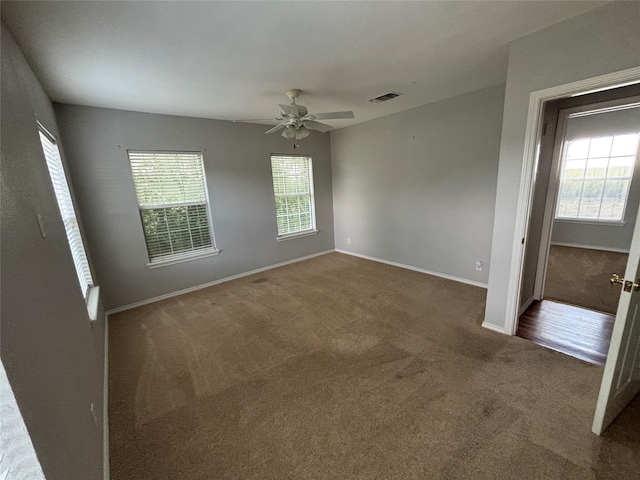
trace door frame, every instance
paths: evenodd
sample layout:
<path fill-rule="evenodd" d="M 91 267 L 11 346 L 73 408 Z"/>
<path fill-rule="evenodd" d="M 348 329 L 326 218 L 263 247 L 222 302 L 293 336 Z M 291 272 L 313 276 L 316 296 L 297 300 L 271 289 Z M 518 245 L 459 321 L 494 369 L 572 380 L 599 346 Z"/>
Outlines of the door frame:
<path fill-rule="evenodd" d="M 567 109 L 558 111 L 558 121 L 555 134 L 551 166 L 548 182 L 546 199 L 544 209 L 542 229 L 537 262 L 536 267 L 533 299 L 538 301 L 542 300 L 544 291 L 553 226 L 558 189 L 561 159 L 563 155 L 564 145 L 564 139 L 566 132 L 569 115 L 566 111 L 572 109 Z M 535 179 L 534 181 L 533 189 L 535 189 Z"/>
<path fill-rule="evenodd" d="M 596 114 L 623 109 L 628 105 L 637 105 L 640 101 L 640 96 L 632 96 L 626 98 L 622 98 L 562 109 L 558 113 L 558 121 L 555 135 L 551 166 L 547 190 L 537 264 L 536 269 L 533 299 L 539 301 L 543 299 L 544 290 L 554 223 L 561 172 L 562 159 L 564 155 L 564 139 L 567 132 L 568 121 L 575 113 L 591 113 Z M 637 164 L 632 172 L 636 176 Z M 624 215 L 628 214 L 625 209 Z"/>
<path fill-rule="evenodd" d="M 538 160 L 540 140 L 543 129 L 543 118 L 544 104 L 549 101 L 570 96 L 576 96 L 633 84 L 640 83 L 640 66 L 623 70 L 546 89 L 531 92 L 528 111 L 521 175 L 516 213 L 516 222 L 513 241 L 507 298 L 504 332 L 509 335 L 515 335 L 517 328 L 519 313 L 519 301 L 521 293 L 527 236 L 534 190 L 535 168 Z"/>

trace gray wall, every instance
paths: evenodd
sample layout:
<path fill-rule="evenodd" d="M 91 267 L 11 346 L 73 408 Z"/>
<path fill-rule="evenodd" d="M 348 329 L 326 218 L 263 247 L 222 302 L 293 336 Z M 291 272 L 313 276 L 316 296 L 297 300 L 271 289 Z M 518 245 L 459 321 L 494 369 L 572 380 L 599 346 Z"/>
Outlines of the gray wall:
<path fill-rule="evenodd" d="M 495 86 L 475 92 L 332 132 L 331 136 L 334 194 L 335 242 L 337 248 L 476 282 L 486 283 L 488 276 L 504 90 L 504 86 Z M 478 272 L 474 266 L 477 260 L 484 262 L 484 269 Z"/>
<path fill-rule="evenodd" d="M 640 2 L 615 2 L 514 41 L 510 47 L 501 144 L 492 248 L 492 263 L 490 273 L 485 322 L 489 326 L 502 331 L 505 324 L 508 290 L 510 283 L 517 282 L 519 278 L 511 278 L 512 254 L 515 241 L 516 212 L 520 186 L 529 100 L 531 92 L 638 66 L 640 62 Z"/>
<path fill-rule="evenodd" d="M 277 134 L 264 135 L 269 126 L 105 109 L 56 104 L 56 113 L 69 160 L 70 168 L 95 265 L 103 286 L 105 307 L 109 309 L 125 306 L 255 269 L 333 248 L 333 218 L 329 135 L 315 132 L 301 142 L 301 147 L 294 150 L 290 141 Z M 212 218 L 217 245 L 222 251 L 220 255 L 152 269 L 147 266 L 148 259 L 126 149 L 203 151 Z M 296 153 L 312 155 L 318 235 L 278 242 L 270 160 L 271 153 Z"/>
<path fill-rule="evenodd" d="M 102 418 L 104 350 L 104 315 L 100 315 L 97 324 L 92 328 L 78 281 L 63 225 L 56 202 L 39 139 L 36 118 L 51 132 L 59 138 L 52 105 L 6 27 L 2 23 L 1 80 L 1 156 L 2 160 L 1 181 L 1 235 L 2 289 L 0 351 L 9 381 L 46 477 L 50 480 L 88 480 L 102 478 L 102 447 L 103 431 Z M 41 213 L 48 234 L 46 238 L 41 237 L 35 217 L 36 213 Z M 95 406 L 98 422 L 95 426 L 89 409 L 92 402 Z"/>
<path fill-rule="evenodd" d="M 630 189 L 623 225 L 584 223 L 558 220 L 554 221 L 552 236 L 552 242 L 590 246 L 596 248 L 620 250 L 628 251 L 634 230 L 640 197 L 640 169 L 636 165 Z M 640 131 L 640 108 L 636 108 L 568 119 L 567 140 L 593 136 L 611 134 L 634 133 Z"/>

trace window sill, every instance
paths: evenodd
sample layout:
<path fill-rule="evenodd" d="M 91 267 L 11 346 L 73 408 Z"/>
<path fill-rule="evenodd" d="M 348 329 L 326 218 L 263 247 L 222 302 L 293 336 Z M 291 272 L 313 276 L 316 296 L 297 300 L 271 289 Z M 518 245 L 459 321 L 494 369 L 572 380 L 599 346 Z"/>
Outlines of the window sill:
<path fill-rule="evenodd" d="M 300 232 L 293 233 L 277 237 L 277 241 L 279 242 L 298 238 L 303 237 L 315 235 L 320 231 L 314 229 L 312 230 L 307 230 Z"/>
<path fill-rule="evenodd" d="M 195 252 L 191 252 L 187 254 L 179 254 L 147 263 L 147 266 L 151 269 L 153 269 L 176 264 L 186 262 L 211 256 L 216 256 L 222 251 L 218 249 L 207 249 Z"/>
<path fill-rule="evenodd" d="M 89 288 L 86 305 L 90 321 L 92 324 L 98 320 L 99 303 L 100 293 L 100 286 L 95 286 L 90 288 Z"/>
<path fill-rule="evenodd" d="M 621 227 L 626 225 L 626 222 L 622 221 L 601 221 L 593 220 L 573 219 L 555 218 L 554 221 L 556 222 L 572 224 L 578 224 L 593 225 L 604 226 Z"/>

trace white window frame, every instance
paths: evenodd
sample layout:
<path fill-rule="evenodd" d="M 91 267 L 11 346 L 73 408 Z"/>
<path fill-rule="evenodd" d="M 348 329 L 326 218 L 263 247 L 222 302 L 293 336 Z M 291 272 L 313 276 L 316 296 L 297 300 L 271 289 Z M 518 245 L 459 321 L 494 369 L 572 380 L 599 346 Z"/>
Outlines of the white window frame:
<path fill-rule="evenodd" d="M 272 182 L 274 198 L 274 207 L 276 207 L 275 215 L 276 221 L 277 241 L 283 241 L 308 236 L 317 234 L 316 221 L 314 185 L 313 168 L 313 158 L 309 155 L 275 154 L 270 154 L 271 166 Z M 277 223 L 277 209 L 275 201 L 279 197 L 284 197 L 299 196 L 299 194 L 276 194 L 273 173 L 273 160 L 279 158 L 293 158 L 291 157 L 307 159 L 308 163 L 309 181 L 310 213 L 311 219 L 311 228 L 282 234 L 280 234 Z"/>
<path fill-rule="evenodd" d="M 628 182 L 624 198 L 624 204 L 622 210 L 622 214 L 620 219 L 580 217 L 578 212 L 578 217 L 564 217 L 559 214 L 561 207 L 561 200 L 560 196 L 565 179 L 566 172 L 565 167 L 567 160 L 569 141 L 563 145 L 560 169 L 560 173 L 558 197 L 554 214 L 554 220 L 560 222 L 586 224 L 592 224 L 618 226 L 625 226 L 626 212 L 632 183 L 634 178 L 637 159 L 640 154 L 640 149 L 636 153 L 636 158 L 632 164 L 628 176 L 616 177 L 607 177 L 610 163 L 612 158 L 617 158 L 611 156 L 611 149 L 608 156 L 607 166 L 604 177 L 583 178 L 569 181 L 581 184 L 580 203 L 582 200 L 582 192 L 586 181 L 604 181 L 606 186 L 607 180 L 627 180 Z M 567 116 L 570 118 L 581 116 L 581 113 L 577 113 Z M 602 203 L 604 192 L 604 186 L 600 201 L 600 208 L 602 208 Z M 589 152 L 587 152 L 587 158 L 584 159 L 588 166 L 588 156 Z M 596 138 L 601 137 L 587 137 L 591 141 Z M 620 134 L 621 135 L 628 135 L 632 132 Z M 640 132 L 633 132 L 634 134 L 638 135 Z M 611 135 L 615 138 L 617 135 Z M 611 147 L 613 149 L 613 140 Z"/>
<path fill-rule="evenodd" d="M 177 151 L 155 150 L 136 150 L 132 149 L 127 151 L 127 156 L 129 161 L 129 165 L 132 170 L 132 178 L 136 195 L 142 230 L 143 235 L 148 258 L 147 266 L 151 269 L 203 258 L 218 255 L 221 251 L 217 248 L 215 238 L 205 171 L 204 164 L 204 157 L 202 151 Z M 140 205 L 140 201 L 137 194 L 136 181 L 132 166 L 130 154 L 139 155 L 175 154 L 198 155 L 200 160 L 200 165 L 202 169 L 203 191 L 209 233 L 211 241 L 211 245 L 206 247 L 166 254 L 152 258 L 148 248 L 146 234 L 142 220 L 142 210 L 166 209 L 168 208 L 201 205 L 201 203 L 187 202 L 167 204 Z"/>
<path fill-rule="evenodd" d="M 93 277 L 89 263 L 84 240 L 80 227 L 76 210 L 70 190 L 66 172 L 62 160 L 57 140 L 40 122 L 36 121 L 42 149 L 57 205 L 64 227 L 68 244 L 78 280 L 81 293 L 85 301 L 90 320 L 97 321 L 98 307 L 99 287 L 95 286 Z M 41 223 L 41 228 L 45 237 L 44 229 Z"/>

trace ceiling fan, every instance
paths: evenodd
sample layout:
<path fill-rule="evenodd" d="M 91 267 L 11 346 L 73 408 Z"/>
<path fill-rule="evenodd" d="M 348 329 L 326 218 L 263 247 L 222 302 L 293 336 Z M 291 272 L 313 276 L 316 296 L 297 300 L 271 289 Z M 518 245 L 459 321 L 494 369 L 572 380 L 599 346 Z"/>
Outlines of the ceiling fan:
<path fill-rule="evenodd" d="M 279 117 L 268 119 L 237 120 L 236 122 L 245 122 L 275 120 L 280 122 L 279 124 L 265 132 L 267 134 L 276 132 L 282 129 L 282 137 L 294 139 L 294 148 L 299 147 L 299 140 L 305 138 L 310 134 L 310 130 L 316 130 L 322 132 L 328 132 L 333 127 L 315 120 L 342 119 L 354 118 L 353 112 L 349 111 L 309 114 L 307 108 L 302 105 L 296 104 L 296 100 L 301 93 L 301 90 L 292 88 L 284 91 L 291 103 L 289 104 L 280 104 L 281 112 Z"/>

